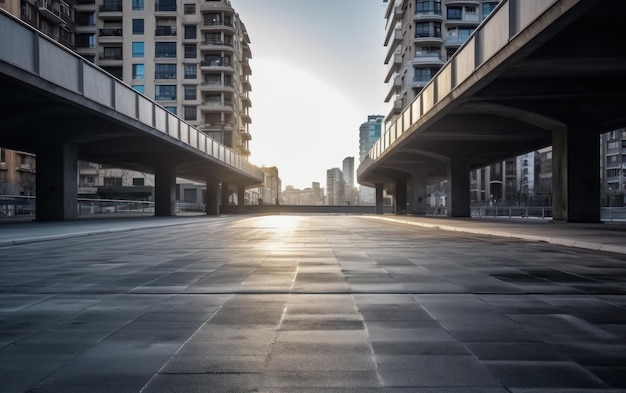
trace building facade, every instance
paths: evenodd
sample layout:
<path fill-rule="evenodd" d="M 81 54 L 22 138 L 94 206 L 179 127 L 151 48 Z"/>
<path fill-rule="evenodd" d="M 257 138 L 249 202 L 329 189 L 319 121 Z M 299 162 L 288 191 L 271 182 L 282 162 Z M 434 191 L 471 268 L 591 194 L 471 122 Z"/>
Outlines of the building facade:
<path fill-rule="evenodd" d="M 244 25 L 228 0 L 78 0 L 76 6 L 77 33 L 76 38 L 76 50 L 82 55 L 196 127 L 210 137 L 222 143 L 244 157 L 249 157 L 250 123 L 249 109 L 251 104 L 249 96 L 251 89 L 249 78 L 251 71 L 249 61 L 251 57 L 250 40 Z"/>
<path fill-rule="evenodd" d="M 383 43 L 387 49 L 384 63 L 389 67 L 384 81 L 390 86 L 384 102 L 393 103 L 385 122 L 393 121 L 440 69 L 455 51 L 461 46 L 480 23 L 498 4 L 500 0 L 383 0 L 387 5 L 385 16 L 386 20 L 386 35 Z"/>
<path fill-rule="evenodd" d="M 324 189 L 320 187 L 320 182 L 313 182 L 311 187 L 308 187 L 304 189 L 297 189 L 292 186 L 287 186 L 283 192 L 282 195 L 283 204 L 288 205 L 298 205 L 315 206 L 324 205 Z"/>
<path fill-rule="evenodd" d="M 324 204 L 331 206 L 336 205 L 345 205 L 345 182 L 343 174 L 341 169 L 337 168 L 327 169 L 326 178 L 326 203 Z"/>
<path fill-rule="evenodd" d="M 380 137 L 382 133 L 384 119 L 384 115 L 370 115 L 366 122 L 362 123 L 359 128 L 359 159 L 361 163 L 363 161 L 374 144 Z M 359 186 L 358 195 L 358 205 L 375 205 L 375 188 L 364 186 Z"/>

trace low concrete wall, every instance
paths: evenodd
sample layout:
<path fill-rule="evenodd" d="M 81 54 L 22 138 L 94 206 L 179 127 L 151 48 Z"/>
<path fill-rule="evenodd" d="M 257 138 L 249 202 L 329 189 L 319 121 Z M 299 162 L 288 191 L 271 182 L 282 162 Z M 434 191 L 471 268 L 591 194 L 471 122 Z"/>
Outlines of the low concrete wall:
<path fill-rule="evenodd" d="M 245 205 L 241 212 L 238 205 L 230 205 L 228 206 L 221 206 L 220 213 L 225 214 L 270 214 L 293 213 L 316 213 L 327 214 L 331 213 L 344 214 L 375 214 L 375 206 L 324 206 L 308 205 L 304 206 L 300 205 Z M 392 206 L 384 206 L 384 213 L 392 213 Z"/>

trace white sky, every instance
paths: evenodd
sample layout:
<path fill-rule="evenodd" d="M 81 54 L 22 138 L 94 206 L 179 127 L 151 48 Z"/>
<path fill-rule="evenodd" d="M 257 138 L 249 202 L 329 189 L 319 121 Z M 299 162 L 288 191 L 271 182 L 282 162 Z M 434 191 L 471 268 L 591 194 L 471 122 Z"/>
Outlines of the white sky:
<path fill-rule="evenodd" d="M 252 136 L 250 161 L 257 166 L 277 166 L 284 188 L 289 185 L 302 189 L 308 187 L 315 181 L 326 187 L 326 170 L 335 167 L 341 168 L 344 157 L 353 156 L 358 167 L 359 126 L 372 114 L 386 115 L 391 107 L 383 102 L 388 88 L 383 82 L 387 66 L 383 64 L 385 53 L 383 43 L 385 32 L 385 4 L 379 0 L 231 0 L 231 4 L 245 25 L 251 39 L 252 99 L 250 132 Z"/>

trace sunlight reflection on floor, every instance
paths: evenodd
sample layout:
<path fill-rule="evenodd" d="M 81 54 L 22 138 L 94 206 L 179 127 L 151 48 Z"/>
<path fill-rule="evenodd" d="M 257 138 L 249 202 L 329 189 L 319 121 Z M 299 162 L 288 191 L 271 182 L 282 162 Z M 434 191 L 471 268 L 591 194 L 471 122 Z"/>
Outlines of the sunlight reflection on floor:
<path fill-rule="evenodd" d="M 258 218 L 258 226 L 262 228 L 275 231 L 275 232 L 284 233 L 288 232 L 297 227 L 299 223 L 303 218 L 298 216 L 271 215 Z"/>

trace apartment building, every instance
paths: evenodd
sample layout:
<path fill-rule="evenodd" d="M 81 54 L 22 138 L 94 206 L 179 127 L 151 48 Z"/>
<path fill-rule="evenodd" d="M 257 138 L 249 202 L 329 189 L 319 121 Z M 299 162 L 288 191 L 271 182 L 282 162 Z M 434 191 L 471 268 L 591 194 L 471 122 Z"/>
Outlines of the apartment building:
<path fill-rule="evenodd" d="M 385 16 L 386 20 L 386 35 L 383 43 L 387 49 L 384 64 L 388 65 L 385 81 L 389 87 L 385 102 L 392 103 L 391 109 L 385 119 L 386 122 L 393 121 L 440 69 L 455 51 L 462 45 L 480 23 L 498 4 L 500 0 L 383 0 L 387 5 Z"/>
<path fill-rule="evenodd" d="M 249 97 L 251 68 L 249 62 L 251 57 L 250 40 L 244 25 L 228 0 L 76 0 L 77 35 L 76 40 L 76 50 L 82 55 L 196 127 L 209 136 L 245 157 L 249 157 L 249 142 L 251 138 L 249 131 L 251 101 Z"/>

